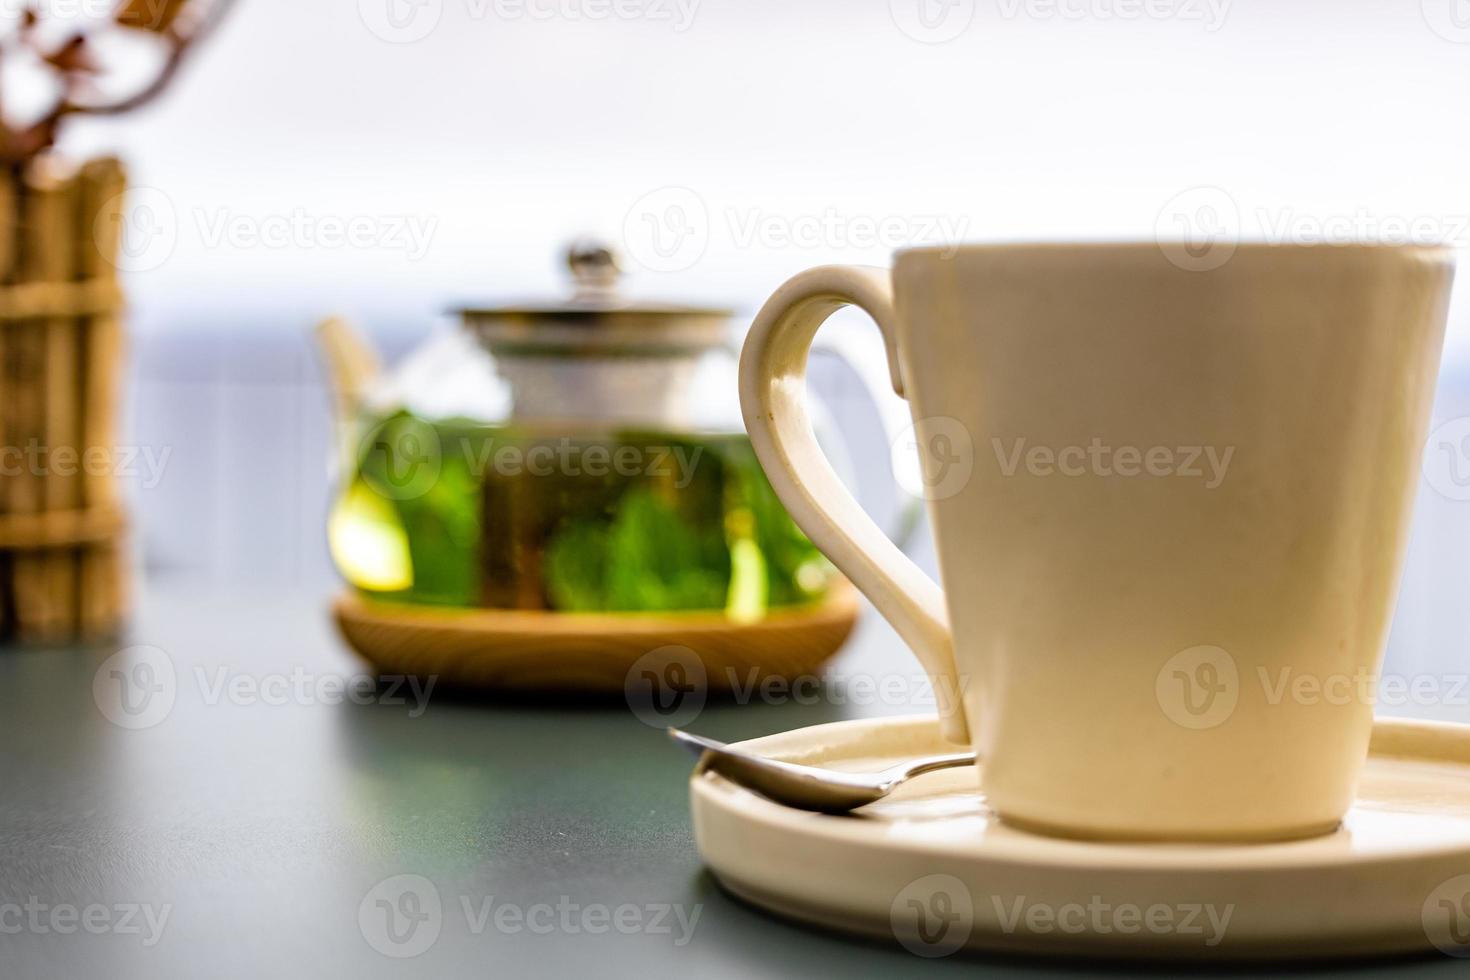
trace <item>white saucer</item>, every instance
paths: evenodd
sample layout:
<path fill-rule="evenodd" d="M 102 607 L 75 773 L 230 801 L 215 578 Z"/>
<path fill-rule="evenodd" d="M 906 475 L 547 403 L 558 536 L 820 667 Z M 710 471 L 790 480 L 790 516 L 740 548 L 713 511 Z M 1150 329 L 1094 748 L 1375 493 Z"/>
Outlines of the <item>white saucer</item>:
<path fill-rule="evenodd" d="M 1225 845 L 1099 843 L 1048 838 L 1004 825 L 987 808 L 971 768 L 922 775 L 887 799 L 847 816 L 813 815 L 772 803 L 714 774 L 697 770 L 690 786 L 698 850 L 726 890 L 758 906 L 804 922 L 896 940 L 920 955 L 941 955 L 965 948 L 1013 952 L 1159 958 L 1322 958 L 1433 950 L 1470 957 L 1470 726 L 1380 720 L 1355 804 L 1340 830 L 1320 838 L 1275 844 Z M 850 770 L 875 770 L 904 758 L 950 751 L 930 717 L 851 721 L 817 726 L 741 743 L 742 747 L 778 759 Z"/>

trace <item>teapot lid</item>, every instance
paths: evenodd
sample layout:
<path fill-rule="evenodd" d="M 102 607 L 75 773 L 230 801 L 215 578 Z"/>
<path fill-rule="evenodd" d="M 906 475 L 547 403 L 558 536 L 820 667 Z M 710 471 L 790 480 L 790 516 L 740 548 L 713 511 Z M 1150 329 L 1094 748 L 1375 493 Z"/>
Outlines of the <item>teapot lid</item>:
<path fill-rule="evenodd" d="M 565 259 L 572 281 L 572 294 L 562 303 L 457 308 L 464 326 L 496 355 L 545 354 L 572 356 L 630 352 L 648 355 L 685 355 L 723 343 L 733 310 L 727 309 L 629 300 L 620 290 L 622 268 L 614 248 L 593 238 L 579 238 L 568 246 Z"/>

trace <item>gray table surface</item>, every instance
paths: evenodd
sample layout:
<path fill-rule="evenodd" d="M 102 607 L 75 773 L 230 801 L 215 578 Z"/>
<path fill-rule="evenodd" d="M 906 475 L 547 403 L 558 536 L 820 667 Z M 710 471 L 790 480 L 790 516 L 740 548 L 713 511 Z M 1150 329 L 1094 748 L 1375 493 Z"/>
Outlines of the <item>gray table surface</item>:
<path fill-rule="evenodd" d="M 468 702 L 432 693 L 426 704 L 334 701 L 331 681 L 362 670 L 331 633 L 320 594 L 205 596 L 170 590 L 146 596 L 130 640 L 166 651 L 177 679 L 173 707 L 150 727 L 129 730 L 110 721 L 93 690 L 98 669 L 116 649 L 0 652 L 0 978 L 323 976 L 388 977 L 955 975 L 1038 977 L 1108 972 L 1131 977 L 1138 969 L 1066 962 L 962 957 L 922 960 L 897 947 L 814 931 L 768 917 L 722 893 L 701 866 L 692 841 L 687 798 L 688 759 L 623 705 L 539 705 Z M 736 739 L 857 715 L 912 710 L 892 699 L 852 697 L 818 703 L 710 704 L 693 727 L 716 737 Z M 359 922 L 359 907 L 384 895 L 382 881 L 404 874 L 422 876 L 439 896 L 438 938 L 414 959 L 379 953 L 386 940 Z M 1218 976 L 1276 974 L 1465 976 L 1465 962 L 1427 958 L 1314 969 L 1259 967 L 1215 972 Z M 848 676 L 893 668 L 895 639 L 870 619 L 839 666 Z M 293 676 L 328 685 L 321 697 L 252 684 Z M 624 906 L 621 929 L 604 921 Z"/>

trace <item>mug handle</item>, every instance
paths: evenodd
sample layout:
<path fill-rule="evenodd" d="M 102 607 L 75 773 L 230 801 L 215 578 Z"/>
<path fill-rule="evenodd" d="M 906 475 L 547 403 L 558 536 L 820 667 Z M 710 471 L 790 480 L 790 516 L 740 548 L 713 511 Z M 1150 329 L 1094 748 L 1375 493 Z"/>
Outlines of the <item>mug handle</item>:
<path fill-rule="evenodd" d="M 890 271 L 880 267 L 822 266 L 798 274 L 778 288 L 757 314 L 741 353 L 739 386 L 742 414 L 755 451 L 774 490 L 798 526 L 878 609 L 918 658 L 934 684 L 942 735 L 953 743 L 970 743 L 943 592 L 871 519 L 842 484 L 818 446 L 805 406 L 806 362 L 817 330 L 830 315 L 851 304 L 875 319 L 883 335 L 893 389 L 902 397 L 904 390 L 897 353 L 897 315 L 894 307 Z"/>

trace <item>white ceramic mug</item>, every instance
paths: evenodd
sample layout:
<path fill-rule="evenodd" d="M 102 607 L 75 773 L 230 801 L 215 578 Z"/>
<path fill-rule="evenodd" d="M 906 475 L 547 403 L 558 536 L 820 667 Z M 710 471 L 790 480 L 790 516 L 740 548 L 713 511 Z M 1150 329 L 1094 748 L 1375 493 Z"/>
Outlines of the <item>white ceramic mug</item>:
<path fill-rule="evenodd" d="M 1098 838 L 1255 840 L 1307 836 L 1335 828 L 1349 807 L 1372 727 L 1371 679 L 1380 665 L 1401 568 L 1444 329 L 1453 262 L 1445 250 L 1421 247 L 1240 245 L 1219 268 L 1195 272 L 1176 266 L 1156 244 L 987 245 L 899 252 L 893 268 L 817 267 L 786 282 L 759 312 L 741 357 L 741 397 L 747 427 L 769 479 L 799 525 L 890 621 L 954 705 L 940 720 L 949 739 L 972 743 L 985 760 L 982 782 L 989 804 L 1007 821 L 1046 832 Z M 894 388 L 911 403 L 929 494 L 944 592 L 878 531 L 833 474 L 814 442 L 803 404 L 806 352 L 822 320 L 849 303 L 870 313 L 885 336 Z"/>

